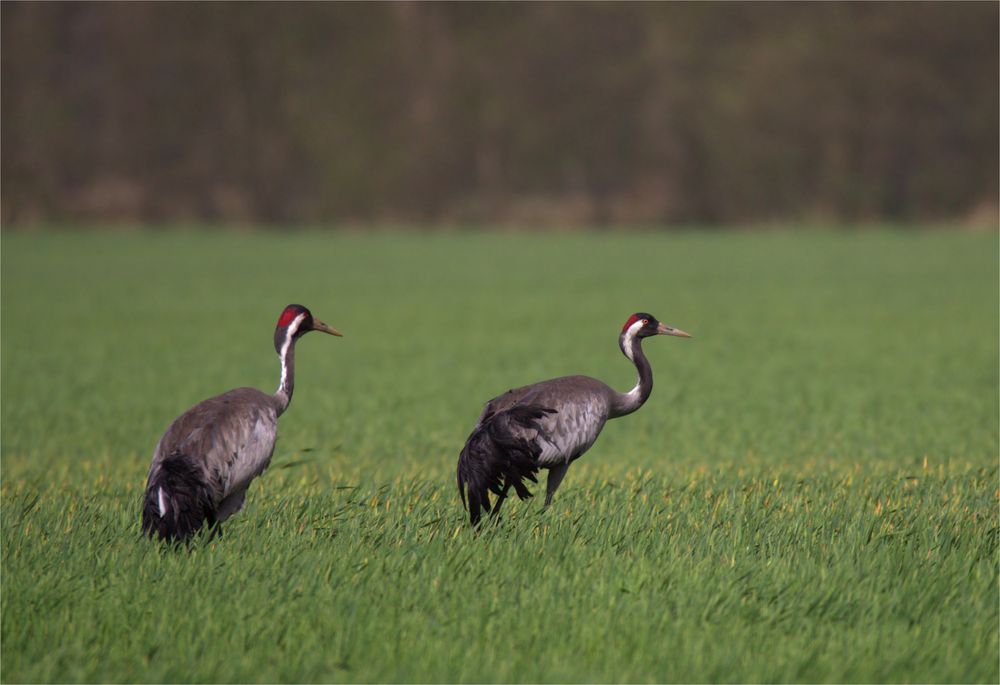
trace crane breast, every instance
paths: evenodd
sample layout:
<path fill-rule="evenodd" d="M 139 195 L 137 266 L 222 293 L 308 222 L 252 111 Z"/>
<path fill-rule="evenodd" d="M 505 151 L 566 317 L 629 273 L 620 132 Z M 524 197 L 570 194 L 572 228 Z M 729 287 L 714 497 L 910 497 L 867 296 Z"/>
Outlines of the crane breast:
<path fill-rule="evenodd" d="M 591 447 L 601 432 L 607 417 L 608 407 L 603 397 L 589 397 L 583 400 L 559 403 L 556 408 L 558 413 L 549 415 L 540 421 L 542 431 L 537 438 L 541 451 L 539 458 L 540 465 L 548 467 L 566 463 L 578 457 Z"/>
<path fill-rule="evenodd" d="M 264 471 L 270 463 L 276 439 L 277 417 L 263 411 L 246 420 L 231 446 L 232 453 L 227 456 L 228 473 L 225 479 L 224 489 L 227 494 L 246 486 L 250 481 Z"/>

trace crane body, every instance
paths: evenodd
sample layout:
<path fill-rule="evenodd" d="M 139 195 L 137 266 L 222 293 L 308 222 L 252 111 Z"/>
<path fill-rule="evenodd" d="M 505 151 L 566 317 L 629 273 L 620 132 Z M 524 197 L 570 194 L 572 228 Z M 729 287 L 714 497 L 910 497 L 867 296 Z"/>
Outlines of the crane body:
<path fill-rule="evenodd" d="M 248 387 L 235 389 L 196 404 L 171 423 L 154 450 L 143 503 L 142 526 L 146 534 L 168 540 L 186 540 L 204 525 L 217 526 L 242 508 L 250 482 L 264 471 L 270 463 L 276 441 L 278 417 L 288 408 L 294 388 L 294 349 L 296 340 L 307 332 L 314 330 L 340 336 L 340 332 L 313 318 L 308 310 L 300 305 L 289 305 L 282 313 L 275 331 L 275 348 L 281 362 L 281 376 L 278 389 L 273 395 Z"/>
<path fill-rule="evenodd" d="M 474 525 L 480 521 L 482 509 L 496 516 L 511 486 L 523 500 L 531 496 L 523 480 L 537 482 L 535 475 L 539 469 L 548 469 L 545 506 L 549 506 L 570 465 L 593 445 L 608 420 L 632 413 L 645 403 L 652 391 L 652 370 L 641 348 L 641 339 L 655 335 L 691 336 L 684 332 L 661 323 L 649 314 L 636 313 L 627 320 L 619 337 L 620 350 L 636 365 L 639 376 L 636 386 L 629 393 L 619 393 L 601 381 L 587 376 L 567 376 L 513 389 L 487 402 L 459 458 L 457 476 L 460 495 Z M 498 497 L 495 505 L 490 504 L 490 492 Z"/>

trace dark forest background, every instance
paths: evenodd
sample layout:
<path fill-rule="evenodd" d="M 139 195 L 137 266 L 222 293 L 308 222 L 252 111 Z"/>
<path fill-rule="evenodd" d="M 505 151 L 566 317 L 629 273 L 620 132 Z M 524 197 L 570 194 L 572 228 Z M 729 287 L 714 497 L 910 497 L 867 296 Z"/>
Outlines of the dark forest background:
<path fill-rule="evenodd" d="M 5 225 L 120 222 L 332 225 L 373 222 L 562 225 L 659 225 L 821 221 L 840 222 L 996 221 L 998 190 L 998 3 L 243 3 L 1 3 L 2 18 L 2 218 Z"/>

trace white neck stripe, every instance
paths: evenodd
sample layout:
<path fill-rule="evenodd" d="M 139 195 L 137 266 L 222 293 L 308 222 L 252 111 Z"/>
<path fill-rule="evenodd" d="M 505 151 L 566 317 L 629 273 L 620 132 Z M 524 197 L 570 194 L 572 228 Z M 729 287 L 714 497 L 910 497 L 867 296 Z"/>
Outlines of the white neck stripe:
<path fill-rule="evenodd" d="M 306 316 L 303 312 L 295 318 L 289 325 L 286 331 L 286 337 L 283 343 L 279 354 L 281 365 L 281 374 L 278 391 L 280 393 L 285 386 L 287 378 L 287 369 L 286 359 L 289 348 L 300 325 Z"/>
<path fill-rule="evenodd" d="M 632 346 L 634 342 L 638 332 L 644 325 L 642 320 L 638 320 L 629 327 L 626 332 L 623 343 L 624 352 L 630 361 L 635 363 Z M 633 400 L 639 397 L 641 381 L 641 376 L 633 389 L 628 392 L 628 397 Z"/>
<path fill-rule="evenodd" d="M 638 320 L 631 325 L 626 331 L 623 344 L 624 352 L 629 359 L 634 362 L 632 347 L 632 344 L 638 332 L 644 325 L 642 320 Z"/>

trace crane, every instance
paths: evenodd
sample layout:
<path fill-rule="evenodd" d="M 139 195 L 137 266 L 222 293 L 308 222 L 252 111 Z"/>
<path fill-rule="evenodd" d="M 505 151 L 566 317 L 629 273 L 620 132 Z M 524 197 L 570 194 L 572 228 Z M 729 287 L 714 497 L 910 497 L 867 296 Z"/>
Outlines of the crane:
<path fill-rule="evenodd" d="M 274 395 L 251 388 L 238 388 L 196 404 L 171 423 L 155 448 L 145 490 L 142 514 L 142 529 L 147 535 L 169 541 L 186 540 L 207 523 L 214 528 L 242 508 L 249 483 L 267 468 L 274 449 L 277 433 L 277 420 L 289 406 L 294 389 L 294 353 L 296 341 L 308 331 L 318 331 L 340 337 L 341 333 L 315 318 L 307 308 L 291 303 L 281 312 L 274 334 L 274 345 L 282 366 L 279 385 Z"/>
<path fill-rule="evenodd" d="M 688 333 L 664 324 L 648 313 L 638 312 L 629 317 L 618 336 L 621 352 L 635 365 L 638 372 L 638 382 L 628 393 L 619 393 L 597 379 L 580 375 L 557 378 L 510 390 L 487 402 L 459 457 L 457 469 L 458 490 L 473 525 L 479 524 L 482 509 L 497 516 L 511 486 L 522 500 L 532 496 L 524 481 L 536 482 L 538 469 L 548 469 L 544 507 L 549 506 L 570 465 L 593 445 L 608 419 L 617 418 L 634 412 L 646 402 L 653 387 L 652 370 L 640 344 L 644 338 L 661 335 L 691 338 Z M 490 491 L 498 497 L 491 509 Z"/>

